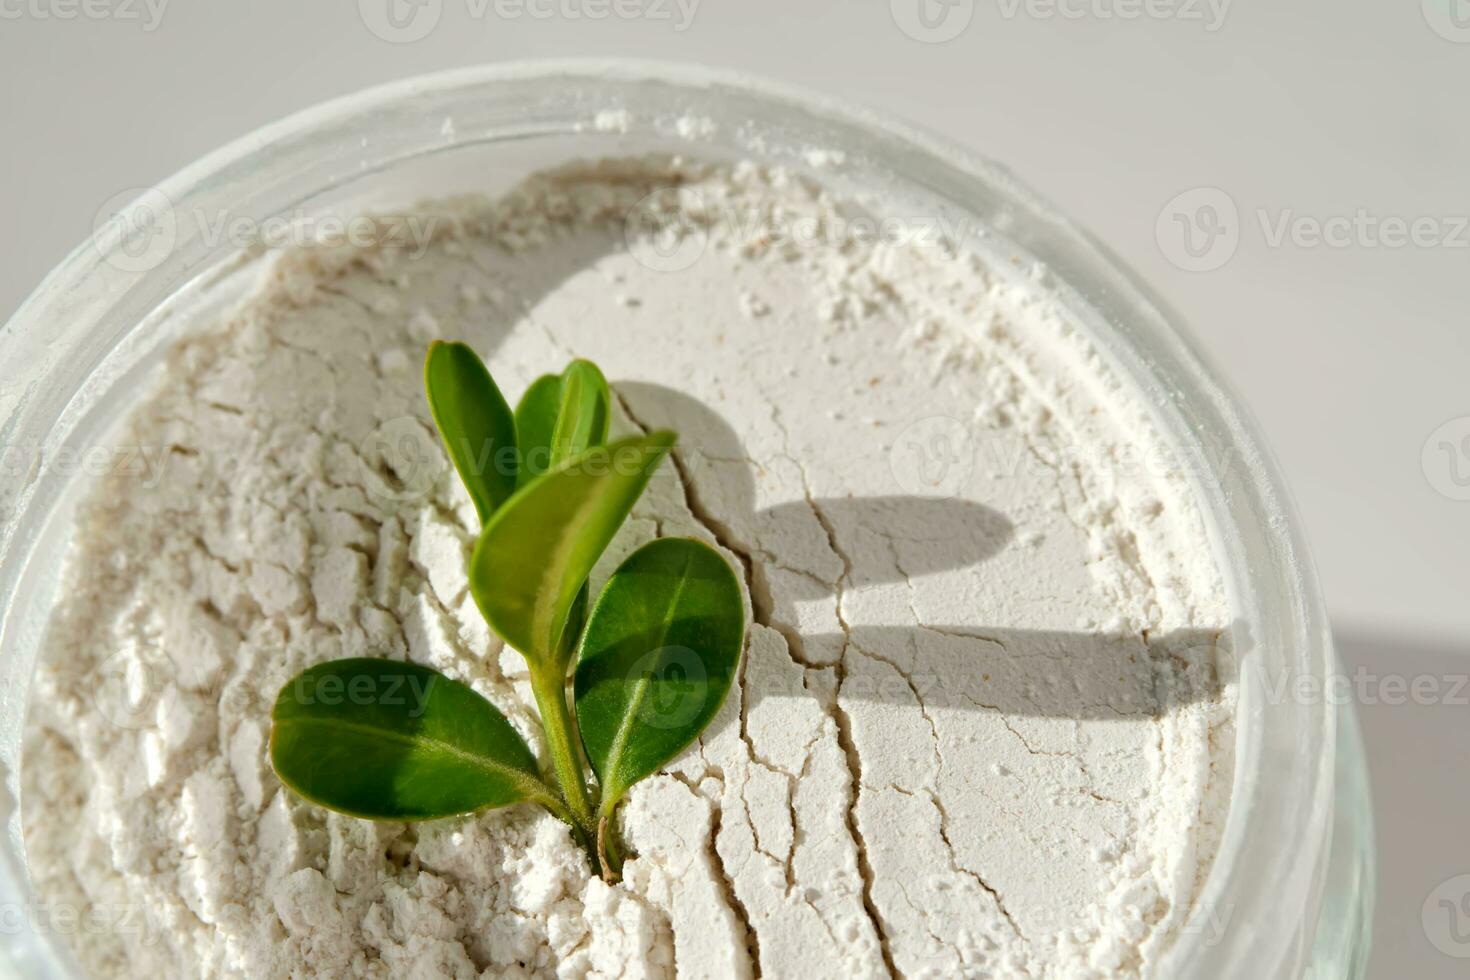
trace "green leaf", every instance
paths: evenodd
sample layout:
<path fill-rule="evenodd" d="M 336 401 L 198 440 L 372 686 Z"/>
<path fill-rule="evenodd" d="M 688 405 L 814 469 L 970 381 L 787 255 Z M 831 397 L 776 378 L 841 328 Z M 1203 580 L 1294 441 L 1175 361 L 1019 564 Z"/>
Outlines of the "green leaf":
<path fill-rule="evenodd" d="M 551 444 L 561 404 L 561 377 L 549 374 L 540 377 L 527 388 L 516 408 L 515 418 L 520 459 L 519 484 L 524 485 L 550 468 Z"/>
<path fill-rule="evenodd" d="M 587 624 L 575 676 L 575 705 L 583 743 L 602 787 L 601 815 L 607 817 L 630 786 L 672 761 L 708 726 L 728 695 L 744 644 L 745 622 L 741 590 L 731 566 L 711 547 L 693 539 L 669 538 L 651 542 L 632 554 L 613 574 L 596 603 Z"/>
<path fill-rule="evenodd" d="M 431 411 L 449 455 L 475 505 L 482 525 L 517 487 L 516 442 L 516 419 L 482 361 L 466 343 L 436 341 L 431 345 L 425 363 L 425 386 Z"/>
<path fill-rule="evenodd" d="M 575 360 L 560 376 L 546 375 L 539 378 L 527 389 L 516 409 L 516 422 L 521 461 L 520 484 L 525 484 L 567 458 L 607 441 L 611 415 L 611 397 L 608 385 L 600 370 L 591 361 Z"/>
<path fill-rule="evenodd" d="M 312 802 L 349 815 L 380 820 L 425 820 L 467 813 L 534 799 L 546 804 L 552 794 L 541 780 L 535 756 L 503 715 L 470 687 L 412 663 L 368 658 L 331 661 L 303 671 L 281 689 L 273 710 L 270 749 L 272 764 L 283 783 Z"/>
<path fill-rule="evenodd" d="M 561 662 L 569 664 L 574 656 L 587 619 L 587 613 L 590 600 L 590 583 L 584 582 L 568 611 L 567 619 L 558 642 L 558 658 Z"/>
<path fill-rule="evenodd" d="M 551 443 L 551 467 L 590 448 L 606 443 L 610 422 L 610 394 L 608 385 L 600 370 L 591 361 L 577 360 L 571 363 L 562 375 L 559 412 Z"/>
<path fill-rule="evenodd" d="M 573 604 L 595 564 L 612 539 L 676 438 L 673 432 L 661 431 L 586 450 L 520 489 L 494 516 L 482 533 L 471 558 L 469 579 L 472 592 L 489 625 L 536 668 L 542 663 L 556 663 L 561 634 Z"/>

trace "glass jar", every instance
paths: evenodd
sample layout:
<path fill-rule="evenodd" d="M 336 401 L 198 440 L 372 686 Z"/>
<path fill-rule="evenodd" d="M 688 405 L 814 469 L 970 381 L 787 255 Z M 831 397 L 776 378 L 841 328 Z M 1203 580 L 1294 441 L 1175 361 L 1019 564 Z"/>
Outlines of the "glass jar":
<path fill-rule="evenodd" d="M 836 190 L 883 203 L 914 202 L 955 229 L 983 228 L 990 242 L 1048 266 L 1058 295 L 1151 404 L 1166 436 L 1198 452 L 1197 494 L 1214 530 L 1232 601 L 1240 682 L 1234 788 L 1222 843 L 1191 920 L 1161 965 L 1161 975 L 1193 978 L 1360 977 L 1365 967 L 1373 888 L 1371 821 L 1361 747 L 1351 711 L 1328 696 L 1335 659 L 1311 560 L 1282 481 L 1253 424 L 1163 305 L 1110 254 L 994 164 L 924 132 L 825 99 L 728 74 L 637 63 L 577 62 L 496 66 L 413 79 L 325 104 L 253 133 L 148 190 L 52 272 L 0 333 L 0 431 L 6 451 L 0 491 L 0 812 L 0 969 L 41 979 L 75 976 L 67 944 L 86 941 L 84 923 L 68 931 L 31 910 L 18 808 L 20 755 L 29 686 L 85 468 L 74 465 L 118 417 L 174 338 L 205 312 L 238 296 L 263 247 L 242 248 L 213 222 L 179 217 L 226 215 L 262 229 L 279 216 L 356 213 L 461 191 L 496 193 L 540 167 L 574 158 L 665 151 L 763 161 L 811 171 Z"/>

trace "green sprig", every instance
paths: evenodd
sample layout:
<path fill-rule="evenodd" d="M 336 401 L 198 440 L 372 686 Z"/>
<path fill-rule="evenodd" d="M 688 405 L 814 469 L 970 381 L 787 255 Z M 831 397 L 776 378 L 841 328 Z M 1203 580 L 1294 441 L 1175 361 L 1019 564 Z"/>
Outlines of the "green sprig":
<path fill-rule="evenodd" d="M 570 825 L 598 872 L 612 881 L 620 874 L 623 852 L 614 827 L 615 809 L 634 783 L 660 770 L 705 731 L 729 693 L 743 647 L 746 623 L 739 583 L 728 563 L 708 545 L 690 538 L 661 538 L 639 548 L 616 569 L 593 603 L 588 578 L 677 438 L 668 430 L 608 443 L 611 402 L 607 381 L 591 361 L 573 361 L 561 375 L 544 375 L 527 389 L 513 414 L 480 358 L 462 343 L 435 343 L 426 357 L 425 386 L 435 424 L 483 524 L 468 567 L 471 594 L 489 625 L 526 659 L 547 748 L 546 770 L 503 714 L 472 689 L 430 669 L 399 661 L 359 658 L 327 662 L 300 673 L 282 688 L 273 711 L 270 749 L 273 766 L 282 782 L 310 801 L 350 815 L 381 820 L 424 820 L 460 815 L 521 802 L 536 802 Z"/>

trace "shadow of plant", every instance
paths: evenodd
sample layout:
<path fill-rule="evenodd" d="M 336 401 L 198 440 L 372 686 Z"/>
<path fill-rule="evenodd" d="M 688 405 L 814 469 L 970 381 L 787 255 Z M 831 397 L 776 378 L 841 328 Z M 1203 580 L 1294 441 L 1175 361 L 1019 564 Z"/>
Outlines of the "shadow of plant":
<path fill-rule="evenodd" d="M 1023 629 L 1002 626 L 927 622 L 910 585 L 921 576 L 952 575 L 958 589 L 986 574 L 983 566 L 1013 542 L 1014 527 L 1006 515 L 971 501 L 947 497 L 897 496 L 821 498 L 758 507 L 755 481 L 761 464 L 749 457 L 733 429 L 718 413 L 694 398 L 663 386 L 626 382 L 615 385 L 625 410 L 639 426 L 676 428 L 682 437 L 674 456 L 693 510 L 724 546 L 741 556 L 757 623 L 781 632 L 794 657 L 805 666 L 834 667 L 846 657 L 841 697 L 892 705 L 997 712 L 1007 715 L 1079 719 L 1156 718 L 1178 705 L 1218 697 L 1219 684 L 1214 667 L 1219 630 L 1182 630 L 1151 634 Z M 804 679 L 756 668 L 746 671 L 744 694 L 750 711 L 770 697 L 812 697 Z M 892 624 L 848 623 L 847 605 L 861 606 L 866 620 L 879 608 L 893 608 Z M 755 542 L 777 540 L 791 543 L 804 562 L 785 564 Z M 886 601 L 854 601 L 853 593 L 876 586 L 903 586 L 884 590 Z"/>

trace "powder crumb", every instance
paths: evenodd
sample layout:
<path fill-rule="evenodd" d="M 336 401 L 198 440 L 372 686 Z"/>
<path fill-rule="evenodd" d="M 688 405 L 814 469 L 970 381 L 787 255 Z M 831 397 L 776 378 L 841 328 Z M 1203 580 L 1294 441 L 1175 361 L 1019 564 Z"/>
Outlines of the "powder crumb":
<path fill-rule="evenodd" d="M 757 294 L 749 290 L 745 290 L 740 293 L 739 304 L 742 311 L 746 316 L 753 319 L 767 316 L 770 312 L 770 306 Z"/>
<path fill-rule="evenodd" d="M 846 152 L 838 150 L 819 148 L 809 148 L 803 152 L 803 159 L 811 168 L 822 169 L 839 166 L 846 161 Z"/>
<path fill-rule="evenodd" d="M 440 339 L 443 337 L 438 319 L 429 311 L 425 309 L 420 309 L 413 314 L 408 323 L 408 331 L 411 338 L 422 343 Z"/>
<path fill-rule="evenodd" d="M 718 126 L 714 121 L 706 117 L 685 115 L 675 120 L 675 130 L 680 137 L 687 140 L 707 140 L 718 132 Z"/>
<path fill-rule="evenodd" d="M 597 131 L 612 133 L 625 133 L 629 132 L 633 123 L 633 116 L 627 109 L 617 109 L 615 110 L 603 110 L 597 113 L 593 121 L 593 126 Z"/>
<path fill-rule="evenodd" d="M 401 374 L 412 369 L 412 363 L 406 352 L 400 349 L 390 349 L 378 353 L 377 360 L 379 371 L 385 375 Z"/>

